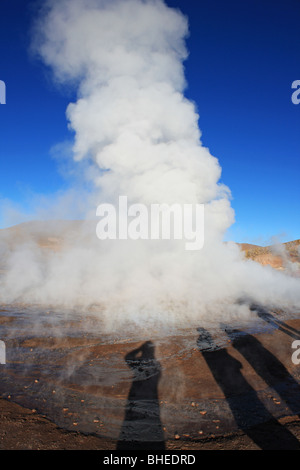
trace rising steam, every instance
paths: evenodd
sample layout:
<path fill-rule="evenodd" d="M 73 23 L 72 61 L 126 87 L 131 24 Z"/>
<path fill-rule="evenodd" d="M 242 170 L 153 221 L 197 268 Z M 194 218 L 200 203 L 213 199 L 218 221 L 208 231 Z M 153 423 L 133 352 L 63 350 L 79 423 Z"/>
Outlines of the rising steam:
<path fill-rule="evenodd" d="M 77 89 L 77 100 L 67 107 L 67 119 L 74 136 L 73 156 L 75 165 L 87 161 L 82 177 L 90 183 L 91 193 L 86 209 L 86 220 L 94 214 L 99 203 L 115 203 L 120 195 L 126 195 L 131 203 L 182 203 L 205 204 L 205 245 L 201 251 L 186 252 L 179 243 L 113 241 L 101 242 L 96 238 L 94 221 L 75 227 L 60 250 L 46 252 L 30 238 L 18 244 L 18 248 L 9 249 L 8 240 L 2 240 L 1 250 L 5 263 L 5 271 L 0 280 L 0 300 L 7 303 L 14 302 L 87 308 L 98 305 L 100 314 L 110 326 L 119 327 L 128 320 L 143 324 L 159 323 L 189 326 L 208 319 L 214 321 L 249 316 L 249 304 L 254 302 L 266 305 L 292 309 L 300 306 L 299 280 L 244 258 L 236 245 L 223 243 L 224 234 L 233 222 L 234 216 L 230 203 L 230 190 L 219 183 L 221 171 L 218 161 L 202 145 L 195 105 L 184 97 L 185 82 L 183 62 L 187 57 L 185 39 L 188 33 L 188 20 L 178 11 L 167 7 L 162 0 L 52 0 L 47 2 L 35 26 L 34 49 L 52 71 L 56 81 Z"/>

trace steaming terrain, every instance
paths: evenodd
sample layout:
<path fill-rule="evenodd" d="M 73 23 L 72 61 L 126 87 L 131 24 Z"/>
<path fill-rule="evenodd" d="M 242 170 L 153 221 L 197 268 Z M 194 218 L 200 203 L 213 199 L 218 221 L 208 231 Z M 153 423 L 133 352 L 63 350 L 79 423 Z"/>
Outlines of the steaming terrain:
<path fill-rule="evenodd" d="M 245 318 L 231 316 L 227 323 L 224 317 L 204 318 L 196 325 L 152 325 L 151 329 L 124 323 L 122 328 L 108 329 L 98 305 L 85 309 L 54 305 L 28 304 L 20 301 L 12 304 L 2 304 L 0 314 L 1 338 L 6 344 L 7 362 L 0 370 L 1 375 L 0 388 L 1 397 L 25 407 L 46 417 L 63 429 L 75 433 L 86 448 L 147 448 L 162 449 L 214 447 L 216 441 L 230 448 L 230 439 L 246 439 L 247 447 L 262 448 L 275 448 L 298 448 L 298 441 L 285 425 L 300 412 L 298 367 L 291 362 L 291 341 L 300 338 L 299 311 L 268 310 L 253 304 Z M 14 253 L 21 247 L 36 247 L 47 256 L 63 252 L 77 237 L 87 223 L 77 221 L 35 222 L 23 224 L 0 231 L 0 242 L 2 249 L 1 276 L 6 277 L 5 250 Z M 245 244 L 238 248 L 245 263 L 250 257 L 270 269 L 292 272 L 296 279 L 299 274 L 298 240 L 282 246 L 260 247 Z M 37 438 L 37 447 L 48 448 L 56 444 L 43 444 L 47 434 L 41 433 Z M 72 441 L 64 434 L 66 448 L 72 448 Z M 96 436 L 99 440 L 85 438 L 82 434 Z M 229 441 L 224 444 L 225 435 Z M 23 272 L 26 276 L 26 265 Z"/>
<path fill-rule="evenodd" d="M 299 367 L 291 361 L 292 341 L 300 339 L 299 320 L 284 320 L 285 316 L 279 312 L 269 312 L 256 308 L 253 312 L 257 320 L 250 325 L 239 322 L 221 325 L 219 330 L 205 328 L 202 324 L 197 328 L 164 335 L 161 331 L 118 336 L 103 333 L 99 319 L 95 316 L 83 316 L 81 312 L 62 312 L 21 306 L 4 306 L 0 312 L 1 336 L 6 345 L 7 364 L 0 366 L 0 392 L 2 398 L 25 407 L 28 411 L 18 424 L 17 433 L 21 441 L 16 442 L 5 432 L 13 423 L 16 428 L 20 412 L 11 406 L 10 416 L 1 421 L 0 435 L 7 448 L 56 448 L 64 443 L 65 448 L 73 448 L 75 441 L 86 448 L 129 449 L 198 448 L 221 445 L 224 439 L 246 439 L 245 448 L 299 449 L 297 435 L 289 430 L 287 424 L 296 420 L 300 410 Z M 49 435 L 46 421 L 38 431 L 34 426 L 34 416 L 37 412 L 66 431 L 62 435 Z"/>
<path fill-rule="evenodd" d="M 187 255 L 187 264 L 177 264 L 182 260 L 183 254 L 174 255 L 158 253 L 154 250 L 151 255 L 143 246 L 127 245 L 131 250 L 132 257 L 128 258 L 128 251 L 118 241 L 115 247 L 113 241 L 106 245 L 95 237 L 95 221 L 54 221 L 26 223 L 0 231 L 0 246 L 1 258 L 0 269 L 1 303 L 7 305 L 23 305 L 36 311 L 40 308 L 61 312 L 82 312 L 83 319 L 91 314 L 97 317 L 103 332 L 117 335 L 148 331 L 177 332 L 203 324 L 216 329 L 221 322 L 238 321 L 244 323 L 255 321 L 251 307 L 256 304 L 272 309 L 284 311 L 288 317 L 298 311 L 297 306 L 299 279 L 299 241 L 268 247 L 262 247 L 224 243 L 219 245 L 208 271 L 200 269 L 198 273 L 194 270 L 195 259 L 204 262 L 207 254 L 201 255 L 197 252 Z M 166 270 L 163 276 L 157 271 L 153 271 L 154 266 L 159 267 L 164 260 Z M 218 266 L 219 272 L 215 280 L 213 274 Z M 197 278 L 190 278 L 192 271 Z M 204 285 L 198 284 L 202 278 Z M 177 290 L 173 289 L 176 281 Z"/>
<path fill-rule="evenodd" d="M 23 245 L 25 243 L 35 243 L 44 250 L 57 251 L 63 250 L 66 245 L 76 238 L 85 224 L 95 229 L 95 223 L 82 221 L 65 221 L 59 220 L 57 221 L 43 221 L 28 222 L 5 229 L 0 229 L 0 241 L 2 249 L 2 270 L 4 267 L 4 243 L 6 243 L 9 250 L 15 250 L 17 246 Z M 263 265 L 269 265 L 277 269 L 286 269 L 290 262 L 294 264 L 292 269 L 296 272 L 300 270 L 300 240 L 296 240 L 290 242 L 273 244 L 268 246 L 261 246 L 245 243 L 237 244 L 245 254 L 246 259 L 251 259 Z"/>

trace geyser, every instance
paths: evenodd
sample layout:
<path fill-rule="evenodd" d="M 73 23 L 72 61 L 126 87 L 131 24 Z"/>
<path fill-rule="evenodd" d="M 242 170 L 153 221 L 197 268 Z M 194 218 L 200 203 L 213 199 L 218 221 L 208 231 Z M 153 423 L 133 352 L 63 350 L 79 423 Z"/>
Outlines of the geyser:
<path fill-rule="evenodd" d="M 96 219 L 85 225 L 58 251 L 46 251 L 33 240 L 19 243 L 17 247 L 8 249 L 8 240 L 2 240 L 4 269 L 0 282 L 0 301 L 7 303 L 19 302 L 79 308 L 96 308 L 108 328 L 122 328 L 124 324 L 192 326 L 207 321 L 211 323 L 252 316 L 249 306 L 253 303 L 293 310 L 300 307 L 299 280 L 269 267 L 263 267 L 250 260 L 245 260 L 235 243 L 223 243 L 224 234 L 234 220 L 229 188 L 220 183 L 221 168 L 218 162 L 202 144 L 195 105 L 184 97 L 185 81 L 183 64 L 187 57 L 185 39 L 188 33 L 188 22 L 180 11 L 170 8 L 161 0 L 52 0 L 45 3 L 34 27 L 34 49 L 52 71 L 55 81 L 77 89 L 77 99 L 68 106 L 66 113 L 69 127 L 74 132 L 73 161 L 75 167 L 80 160 L 88 162 L 81 177 L 90 184 L 90 196 L 86 209 L 86 220 L 90 219 L 99 204 L 116 204 L 120 195 L 127 196 L 129 204 L 205 204 L 205 244 L 201 251 L 186 251 L 178 240 L 105 240 L 100 243 L 96 236 Z"/>

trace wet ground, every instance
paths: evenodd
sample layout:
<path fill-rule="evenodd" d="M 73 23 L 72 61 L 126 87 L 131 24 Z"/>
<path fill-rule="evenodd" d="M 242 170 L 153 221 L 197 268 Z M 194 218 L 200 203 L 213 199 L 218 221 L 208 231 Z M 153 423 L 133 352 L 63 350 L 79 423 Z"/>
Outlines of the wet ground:
<path fill-rule="evenodd" d="M 224 325 L 211 329 L 207 325 L 175 332 L 135 331 L 115 335 L 102 332 L 99 320 L 92 315 L 87 318 L 73 312 L 64 313 L 3 306 L 0 312 L 0 339 L 6 343 L 6 365 L 0 365 L 0 394 L 2 398 L 27 408 L 32 415 L 43 415 L 64 430 L 83 434 L 104 440 L 110 448 L 126 449 L 139 447 L 161 449 L 172 441 L 177 449 L 182 442 L 194 443 L 221 439 L 226 435 L 241 432 L 256 448 L 300 448 L 297 434 L 282 423 L 284 419 L 297 419 L 300 411 L 300 366 L 292 362 L 292 342 L 300 339 L 300 320 L 277 313 L 258 310 L 250 325 Z"/>

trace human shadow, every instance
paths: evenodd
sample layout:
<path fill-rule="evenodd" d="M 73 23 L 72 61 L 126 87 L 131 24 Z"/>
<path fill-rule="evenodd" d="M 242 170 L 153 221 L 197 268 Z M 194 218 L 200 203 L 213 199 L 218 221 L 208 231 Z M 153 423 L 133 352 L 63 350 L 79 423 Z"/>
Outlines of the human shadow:
<path fill-rule="evenodd" d="M 160 364 L 155 357 L 155 346 L 151 341 L 147 341 L 140 347 L 130 352 L 124 357 L 127 364 L 132 370 L 134 374 L 130 391 L 128 397 L 125 411 L 125 415 L 117 446 L 117 450 L 165 450 L 164 436 L 160 416 L 160 412 L 158 396 L 158 385 L 161 375 L 161 368 Z"/>
<path fill-rule="evenodd" d="M 240 331 L 236 329 L 232 329 L 223 325 L 223 329 L 227 334 L 231 340 L 232 345 L 248 362 L 262 379 L 266 382 L 268 386 L 275 390 L 277 393 L 290 409 L 294 415 L 299 415 L 300 411 L 300 385 L 289 372 L 283 364 L 253 336 Z"/>
<path fill-rule="evenodd" d="M 247 381 L 241 371 L 242 367 L 242 363 L 228 353 L 227 349 L 222 348 L 218 348 L 209 332 L 202 328 L 197 329 L 200 334 L 197 343 L 199 349 L 202 355 L 211 371 L 214 378 L 223 392 L 231 411 L 237 425 L 260 449 L 265 450 L 299 450 L 300 446 L 298 441 L 292 433 L 291 433 L 276 420 L 260 400 L 256 392 L 253 388 Z"/>
<path fill-rule="evenodd" d="M 264 308 L 260 306 L 256 306 L 252 305 L 251 310 L 256 311 L 258 316 L 265 321 L 284 333 L 295 339 L 300 339 L 300 332 L 283 321 L 277 318 Z"/>

